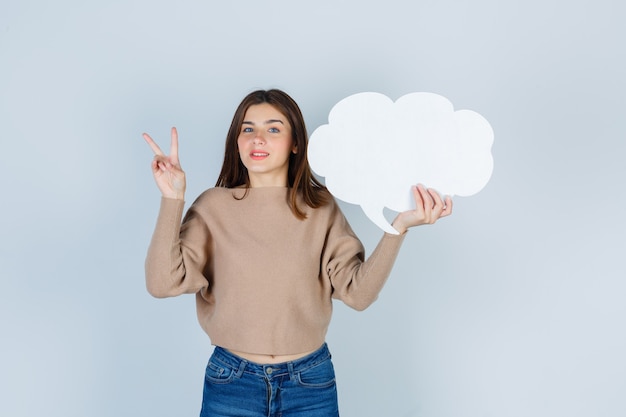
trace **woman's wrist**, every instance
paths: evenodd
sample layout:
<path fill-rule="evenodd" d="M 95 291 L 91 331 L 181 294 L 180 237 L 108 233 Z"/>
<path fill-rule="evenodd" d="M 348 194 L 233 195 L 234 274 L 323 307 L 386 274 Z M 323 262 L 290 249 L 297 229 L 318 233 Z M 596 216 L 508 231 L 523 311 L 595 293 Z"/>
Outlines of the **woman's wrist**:
<path fill-rule="evenodd" d="M 184 200 L 184 193 L 162 193 L 162 197 L 165 198 L 180 200 Z"/>
<path fill-rule="evenodd" d="M 392 227 L 401 234 L 402 234 L 406 233 L 408 229 L 399 219 L 399 217 L 397 217 L 392 223 Z"/>

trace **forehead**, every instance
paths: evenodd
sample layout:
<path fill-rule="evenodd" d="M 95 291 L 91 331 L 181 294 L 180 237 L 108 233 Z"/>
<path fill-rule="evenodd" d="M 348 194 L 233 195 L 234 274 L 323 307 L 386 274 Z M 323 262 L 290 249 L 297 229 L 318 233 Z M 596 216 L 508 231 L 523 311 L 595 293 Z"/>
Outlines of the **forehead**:
<path fill-rule="evenodd" d="M 268 103 L 262 103 L 260 104 L 251 105 L 246 111 L 244 117 L 244 121 L 250 121 L 258 123 L 264 123 L 269 120 L 280 120 L 286 125 L 289 123 L 285 115 L 275 107 Z"/>

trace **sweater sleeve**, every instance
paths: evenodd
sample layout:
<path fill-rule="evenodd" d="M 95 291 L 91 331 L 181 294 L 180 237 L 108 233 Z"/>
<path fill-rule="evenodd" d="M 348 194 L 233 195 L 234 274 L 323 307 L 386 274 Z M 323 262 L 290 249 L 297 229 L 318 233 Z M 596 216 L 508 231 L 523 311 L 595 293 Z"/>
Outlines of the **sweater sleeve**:
<path fill-rule="evenodd" d="M 210 284 L 207 278 L 208 272 L 208 264 L 210 257 L 210 234 L 206 224 L 193 205 L 186 214 L 185 219 L 181 225 L 184 202 L 176 199 L 162 198 L 155 229 L 147 254 L 145 263 L 146 283 L 148 292 L 155 297 L 160 298 L 175 296 L 185 293 L 196 293 Z"/>
<path fill-rule="evenodd" d="M 335 206 L 333 219 L 328 232 L 326 249 L 323 258 L 323 266 L 325 270 L 321 272 L 329 279 L 333 288 L 333 298 L 339 299 L 349 306 L 360 311 L 365 309 L 376 300 L 391 271 L 405 235 L 394 235 L 385 233 L 370 256 L 365 261 L 363 245 L 352 230 L 339 208 Z"/>

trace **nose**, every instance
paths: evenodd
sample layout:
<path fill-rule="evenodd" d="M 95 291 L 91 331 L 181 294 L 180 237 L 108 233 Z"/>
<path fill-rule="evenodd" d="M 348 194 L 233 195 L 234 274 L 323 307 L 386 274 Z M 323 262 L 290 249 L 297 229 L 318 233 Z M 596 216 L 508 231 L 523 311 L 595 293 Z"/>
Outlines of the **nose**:
<path fill-rule="evenodd" d="M 265 140 L 261 132 L 257 132 L 254 137 L 253 139 L 253 143 L 256 144 L 264 144 L 265 142 Z"/>

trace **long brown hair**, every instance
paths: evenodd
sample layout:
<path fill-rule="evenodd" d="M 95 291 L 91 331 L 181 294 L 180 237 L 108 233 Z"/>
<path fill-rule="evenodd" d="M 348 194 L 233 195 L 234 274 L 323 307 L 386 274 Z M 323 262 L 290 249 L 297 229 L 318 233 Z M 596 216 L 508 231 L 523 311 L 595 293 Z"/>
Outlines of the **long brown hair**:
<path fill-rule="evenodd" d="M 233 117 L 226 139 L 223 165 L 220 174 L 216 183 L 216 187 L 223 187 L 232 188 L 244 186 L 247 190 L 244 199 L 250 187 L 250 182 L 247 170 L 243 164 L 239 155 L 237 142 L 246 112 L 250 106 L 264 103 L 268 103 L 274 107 L 286 117 L 291 127 L 293 143 L 297 146 L 297 153 L 291 153 L 289 158 L 288 177 L 288 185 L 290 189 L 288 202 L 292 211 L 297 218 L 306 219 L 306 213 L 297 206 L 297 198 L 299 193 L 307 205 L 312 208 L 317 208 L 327 203 L 331 197 L 326 187 L 313 176 L 307 157 L 308 136 L 303 116 L 297 103 L 283 91 L 276 89 L 269 90 L 257 90 L 247 95 L 239 105 Z"/>

